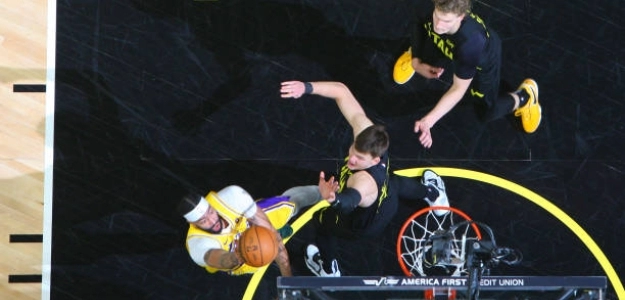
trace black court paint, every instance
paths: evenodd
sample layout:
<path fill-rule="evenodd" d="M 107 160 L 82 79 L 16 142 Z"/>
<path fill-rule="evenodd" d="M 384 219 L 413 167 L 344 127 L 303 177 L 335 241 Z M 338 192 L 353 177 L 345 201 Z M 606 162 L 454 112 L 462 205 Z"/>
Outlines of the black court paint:
<path fill-rule="evenodd" d="M 23 275 L 9 275 L 8 278 L 8 282 L 11 283 L 40 283 L 42 280 L 42 275 L 38 274 L 25 274 Z"/>
<path fill-rule="evenodd" d="M 11 234 L 10 237 L 10 243 L 42 243 L 43 241 L 43 235 L 41 234 Z"/>
<path fill-rule="evenodd" d="M 42 84 L 14 84 L 13 87 L 13 92 L 33 93 L 46 92 L 46 85 Z"/>

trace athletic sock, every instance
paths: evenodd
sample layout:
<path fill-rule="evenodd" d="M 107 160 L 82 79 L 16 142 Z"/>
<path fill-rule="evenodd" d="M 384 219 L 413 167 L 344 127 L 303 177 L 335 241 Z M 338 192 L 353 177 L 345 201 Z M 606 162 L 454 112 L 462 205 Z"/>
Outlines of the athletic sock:
<path fill-rule="evenodd" d="M 515 92 L 515 94 L 517 94 L 519 98 L 519 108 L 524 106 L 527 102 L 529 98 L 529 95 L 525 89 L 522 89 Z"/>

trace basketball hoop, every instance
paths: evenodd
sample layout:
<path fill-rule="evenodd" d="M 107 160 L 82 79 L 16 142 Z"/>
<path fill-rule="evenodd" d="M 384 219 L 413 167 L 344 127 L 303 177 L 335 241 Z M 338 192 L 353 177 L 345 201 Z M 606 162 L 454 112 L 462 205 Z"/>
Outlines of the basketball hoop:
<path fill-rule="evenodd" d="M 470 221 L 471 219 L 467 214 L 456 208 L 450 207 L 439 207 L 434 206 L 418 210 L 406 220 L 399 233 L 396 248 L 400 266 L 406 276 L 432 276 L 428 272 L 433 266 L 428 264 L 429 259 L 428 254 L 432 249 L 432 237 L 438 233 L 443 232 L 455 225 L 463 221 Z M 449 241 L 449 260 L 443 262 L 438 266 L 445 270 L 439 270 L 449 272 L 448 276 L 456 276 L 467 275 L 465 261 L 465 247 L 467 240 L 481 240 L 481 234 L 478 227 L 472 223 L 468 223 L 457 228 Z M 449 210 L 450 212 L 441 216 L 437 216 L 434 212 L 436 210 Z"/>
<path fill-rule="evenodd" d="M 396 247 L 399 263 L 406 276 L 429 276 L 434 275 L 457 276 L 467 275 L 465 247 L 468 240 L 481 240 L 481 234 L 478 227 L 474 223 L 464 222 L 471 220 L 469 216 L 458 209 L 451 207 L 439 207 L 434 206 L 418 210 L 406 220 L 399 233 Z M 452 289 L 433 289 L 425 291 L 425 299 L 437 299 L 437 295 L 446 295 L 449 300 L 456 299 L 456 291 Z M 444 244 L 443 255 L 433 255 L 434 248 L 439 248 Z M 449 213 L 439 216 L 433 211 L 449 210 Z M 448 234 L 441 234 L 453 227 L 457 230 Z M 459 234 L 460 238 L 455 237 Z"/>

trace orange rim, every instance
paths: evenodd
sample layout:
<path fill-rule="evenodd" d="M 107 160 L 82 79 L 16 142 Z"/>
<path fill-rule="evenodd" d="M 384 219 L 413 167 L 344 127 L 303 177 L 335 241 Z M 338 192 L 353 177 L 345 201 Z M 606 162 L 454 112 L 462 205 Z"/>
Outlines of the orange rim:
<path fill-rule="evenodd" d="M 473 221 L 465 212 L 453 207 L 433 206 L 430 207 L 424 208 L 412 214 L 404 223 L 398 235 L 396 246 L 396 252 L 400 266 L 402 270 L 406 276 L 414 276 L 402 259 L 402 246 L 401 248 L 403 234 L 408 226 L 418 217 L 433 210 L 448 210 L 462 217 L 467 221 Z M 478 240 L 481 240 L 481 234 L 478 226 L 474 223 L 472 223 L 471 226 L 476 233 Z"/>

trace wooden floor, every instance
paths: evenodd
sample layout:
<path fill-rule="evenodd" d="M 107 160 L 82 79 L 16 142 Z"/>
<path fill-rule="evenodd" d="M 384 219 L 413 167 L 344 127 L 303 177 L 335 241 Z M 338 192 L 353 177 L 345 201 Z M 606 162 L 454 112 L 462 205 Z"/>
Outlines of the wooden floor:
<path fill-rule="evenodd" d="M 13 0 L 0 2 L 0 82 L 0 232 L 2 237 L 0 241 L 0 299 L 41 299 L 41 282 L 9 283 L 9 276 L 15 281 L 20 281 L 32 274 L 36 278 L 42 274 L 42 252 L 43 246 L 40 237 L 43 233 L 45 109 L 45 92 L 14 92 L 14 85 L 42 85 L 46 84 L 47 0 L 17 1 Z M 23 234 L 28 240 L 34 236 L 36 242 L 19 242 Z"/>

